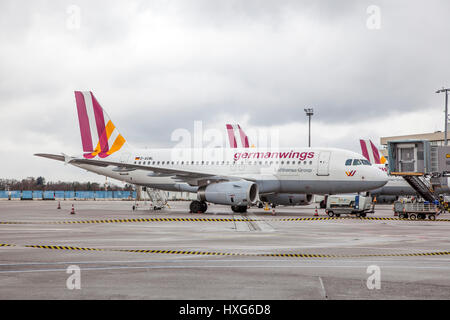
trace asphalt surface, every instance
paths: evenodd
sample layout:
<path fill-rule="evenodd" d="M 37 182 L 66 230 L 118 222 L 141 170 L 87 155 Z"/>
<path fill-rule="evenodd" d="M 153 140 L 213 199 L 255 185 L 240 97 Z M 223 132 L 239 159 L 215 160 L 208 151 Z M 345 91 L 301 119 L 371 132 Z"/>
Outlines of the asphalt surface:
<path fill-rule="evenodd" d="M 276 207 L 276 216 L 262 209 L 252 209 L 245 215 L 235 214 L 226 206 L 210 205 L 207 214 L 192 214 L 188 212 L 189 202 L 170 202 L 170 207 L 161 211 L 148 210 L 149 206 L 141 202 L 138 210 L 132 211 L 133 201 L 61 201 L 61 210 L 57 210 L 57 201 L 0 201 L 0 299 L 450 299 L 450 221 L 417 221 L 354 219 L 307 220 L 299 218 L 314 218 L 315 205 L 303 207 Z M 394 218 L 391 205 L 379 205 L 371 218 Z M 450 219 L 450 214 L 443 214 L 437 219 Z M 326 217 L 324 210 L 318 209 L 319 217 Z M 76 214 L 69 214 L 73 203 Z"/>

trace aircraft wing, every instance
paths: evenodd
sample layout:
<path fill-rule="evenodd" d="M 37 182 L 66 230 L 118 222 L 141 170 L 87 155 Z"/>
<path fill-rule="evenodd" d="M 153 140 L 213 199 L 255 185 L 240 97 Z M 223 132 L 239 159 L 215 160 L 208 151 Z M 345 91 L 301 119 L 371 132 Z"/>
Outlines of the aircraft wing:
<path fill-rule="evenodd" d="M 245 179 L 249 181 L 249 179 L 236 176 L 222 176 L 208 173 L 177 169 L 159 167 L 153 166 L 133 164 L 102 160 L 75 158 L 70 158 L 67 163 L 75 165 L 78 164 L 84 164 L 102 167 L 113 166 L 117 167 L 114 171 L 127 170 L 127 171 L 140 170 L 149 171 L 149 174 L 153 176 L 172 176 L 177 180 L 181 182 L 185 182 L 191 185 L 200 186 L 209 184 L 214 182 L 227 181 L 233 181 Z M 34 155 L 61 161 L 66 161 L 64 156 L 48 154 L 36 154 Z"/>

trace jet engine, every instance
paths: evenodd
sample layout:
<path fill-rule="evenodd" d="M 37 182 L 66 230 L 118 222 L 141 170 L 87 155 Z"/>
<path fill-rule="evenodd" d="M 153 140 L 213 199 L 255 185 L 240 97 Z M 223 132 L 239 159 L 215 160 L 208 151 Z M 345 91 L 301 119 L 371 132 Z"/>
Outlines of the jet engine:
<path fill-rule="evenodd" d="M 310 204 L 313 198 L 313 194 L 296 194 L 280 193 L 276 193 L 274 194 L 270 194 L 262 196 L 260 196 L 261 201 L 267 202 L 270 203 L 277 205 L 285 205 L 289 206 L 289 205 L 293 206 L 298 205 L 306 205 Z"/>
<path fill-rule="evenodd" d="M 255 202 L 258 197 L 258 188 L 257 184 L 249 181 L 232 181 L 228 182 L 223 182 L 215 183 L 200 187 L 197 192 L 198 201 L 205 201 L 218 204 L 237 206 L 246 206 Z"/>

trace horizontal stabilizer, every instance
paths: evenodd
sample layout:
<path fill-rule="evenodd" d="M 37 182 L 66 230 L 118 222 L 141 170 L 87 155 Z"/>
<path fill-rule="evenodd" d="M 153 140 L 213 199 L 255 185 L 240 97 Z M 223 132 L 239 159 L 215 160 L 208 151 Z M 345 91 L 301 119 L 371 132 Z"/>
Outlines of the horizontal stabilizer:
<path fill-rule="evenodd" d="M 63 155 L 48 154 L 44 153 L 38 153 L 33 155 L 37 156 L 47 158 L 60 161 L 65 162 L 65 156 Z"/>

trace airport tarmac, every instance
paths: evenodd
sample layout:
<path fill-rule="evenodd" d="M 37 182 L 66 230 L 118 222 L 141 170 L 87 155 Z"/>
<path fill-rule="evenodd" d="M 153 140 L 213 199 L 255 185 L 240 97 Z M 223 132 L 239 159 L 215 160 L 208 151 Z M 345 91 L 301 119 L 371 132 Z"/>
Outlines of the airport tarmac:
<path fill-rule="evenodd" d="M 384 219 L 314 219 L 315 205 L 300 207 L 277 207 L 275 216 L 263 209 L 254 208 L 244 215 L 234 213 L 226 206 L 210 205 L 207 214 L 192 214 L 188 212 L 189 202 L 170 202 L 170 208 L 159 211 L 148 210 L 141 205 L 137 211 L 132 210 L 133 201 L 61 201 L 61 209 L 57 210 L 57 201 L 0 201 L 0 299 L 450 299 L 450 221 L 405 221 L 393 219 L 392 205 L 378 205 L 375 214 L 368 216 Z M 77 273 L 66 273 L 69 266 L 80 267 L 80 289 L 69 289 Z M 373 270 L 379 270 L 380 288 L 376 287 L 375 275 Z M 319 209 L 319 218 L 327 217 L 323 209 Z M 443 214 L 437 219 L 450 219 L 450 214 Z M 75 208 L 75 215 L 70 214 L 72 203 Z"/>

